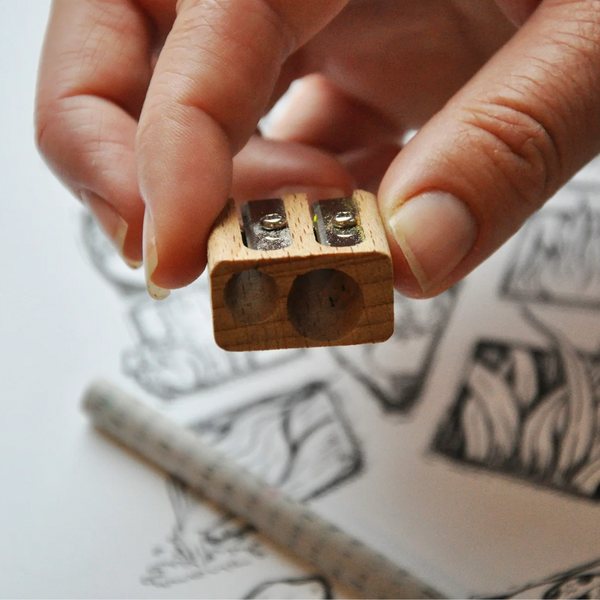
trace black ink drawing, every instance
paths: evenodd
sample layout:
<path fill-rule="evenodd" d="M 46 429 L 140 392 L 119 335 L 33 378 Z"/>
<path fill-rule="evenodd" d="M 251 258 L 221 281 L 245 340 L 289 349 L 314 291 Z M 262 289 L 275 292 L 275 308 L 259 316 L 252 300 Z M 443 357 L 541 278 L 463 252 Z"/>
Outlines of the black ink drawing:
<path fill-rule="evenodd" d="M 600 211 L 593 208 L 588 198 L 586 189 L 571 185 L 571 190 L 579 191 L 579 202 L 573 209 L 565 210 L 546 208 L 533 216 L 520 235 L 518 247 L 502 286 L 502 294 L 515 300 L 593 307 L 600 307 Z"/>
<path fill-rule="evenodd" d="M 118 294 L 126 298 L 147 292 L 143 273 L 139 270 L 133 270 L 126 265 L 102 230 L 99 228 L 91 214 L 87 211 L 81 211 L 80 220 L 79 243 L 88 259 L 101 276 L 108 281 Z"/>
<path fill-rule="evenodd" d="M 584 354 L 577 351 L 565 335 L 542 322 L 526 309 L 524 315 L 531 325 L 546 337 L 550 347 L 535 347 L 495 341 L 482 341 L 477 345 L 465 381 L 449 414 L 440 427 L 434 442 L 434 450 L 456 460 L 516 476 L 537 484 L 590 499 L 600 500 L 600 354 Z"/>
<path fill-rule="evenodd" d="M 306 501 L 321 495 L 361 472 L 362 460 L 359 445 L 342 411 L 337 398 L 325 383 L 316 382 L 290 393 L 270 397 L 190 426 L 206 441 L 291 497 Z M 176 520 L 173 530 L 144 577 L 145 584 L 164 586 L 204 576 L 247 563 L 262 551 L 249 526 L 228 518 L 206 521 L 206 514 L 201 512 L 195 496 L 179 483 L 171 482 L 169 489 Z"/>
<path fill-rule="evenodd" d="M 600 599 L 600 560 L 552 577 L 542 582 L 530 584 L 508 594 L 494 597 L 499 598 L 524 599 L 528 598 L 551 599 Z"/>
<path fill-rule="evenodd" d="M 341 408 L 339 400 L 325 382 L 312 382 L 300 389 L 281 395 L 275 395 L 192 426 L 194 430 L 208 443 L 235 460 L 287 495 L 305 501 L 320 495 L 359 471 L 362 465 L 358 442 Z"/>
<path fill-rule="evenodd" d="M 394 307 L 395 315 L 395 332 L 388 341 L 378 344 L 331 348 L 332 352 L 341 366 L 362 383 L 366 388 L 388 411 L 407 411 L 413 407 L 420 396 L 434 357 L 435 351 L 444 332 L 457 299 L 459 286 L 455 287 L 443 294 L 429 300 L 415 300 L 396 294 Z"/>
<path fill-rule="evenodd" d="M 207 285 L 202 281 L 186 289 L 185 293 L 175 294 L 158 303 L 144 294 L 130 305 L 127 318 L 136 344 L 123 353 L 122 366 L 124 373 L 133 378 L 143 389 L 164 400 L 172 400 L 224 383 L 233 381 L 251 373 L 286 362 L 304 353 L 303 349 L 263 352 L 230 353 L 219 348 L 214 341 Z"/>
<path fill-rule="evenodd" d="M 166 587 L 219 573 L 250 564 L 254 557 L 263 556 L 264 552 L 260 543 L 255 537 L 247 535 L 248 529 L 232 519 L 223 518 L 216 523 L 200 511 L 198 496 L 191 492 L 187 486 L 174 478 L 167 478 L 167 489 L 175 516 L 175 523 L 165 543 L 154 548 L 152 562 L 141 579 L 144 584 L 159 587 Z"/>
<path fill-rule="evenodd" d="M 164 301 L 156 302 L 148 296 L 143 274 L 127 267 L 89 213 L 83 212 L 81 225 L 83 246 L 92 263 L 107 281 L 128 301 L 127 320 L 135 344 L 122 353 L 122 370 L 148 392 L 164 400 L 173 400 L 286 362 L 301 355 L 305 351 L 301 349 L 265 352 L 230 353 L 223 351 L 214 343 L 208 285 L 203 279 L 190 286 L 182 293 L 174 294 Z"/>
<path fill-rule="evenodd" d="M 260 585 L 253 589 L 249 594 L 245 596 L 245 599 L 277 599 L 284 600 L 305 599 L 310 600 L 329 599 L 334 598 L 328 581 L 319 576 L 308 577 L 287 579 L 267 582 Z"/>

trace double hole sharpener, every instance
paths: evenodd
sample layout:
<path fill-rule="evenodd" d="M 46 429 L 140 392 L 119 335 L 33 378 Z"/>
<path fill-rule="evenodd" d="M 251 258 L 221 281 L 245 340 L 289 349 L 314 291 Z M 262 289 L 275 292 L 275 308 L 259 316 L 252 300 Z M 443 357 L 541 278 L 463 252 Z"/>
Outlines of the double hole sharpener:
<path fill-rule="evenodd" d="M 391 256 L 374 195 L 358 190 L 352 197 L 317 201 L 310 207 L 305 194 L 288 195 L 281 199 L 253 200 L 242 205 L 239 212 L 232 200 L 215 225 L 208 244 L 208 259 L 215 340 L 221 348 L 231 351 L 241 351 L 372 343 L 384 341 L 393 334 L 393 277 Z"/>

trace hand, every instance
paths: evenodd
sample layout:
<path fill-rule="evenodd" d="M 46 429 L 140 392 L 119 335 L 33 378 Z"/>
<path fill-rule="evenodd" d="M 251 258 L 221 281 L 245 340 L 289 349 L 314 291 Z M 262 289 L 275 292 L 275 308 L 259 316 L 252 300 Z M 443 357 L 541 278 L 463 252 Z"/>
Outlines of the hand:
<path fill-rule="evenodd" d="M 526 219 L 600 149 L 600 4 L 589 0 L 307 0 L 54 0 L 40 71 L 36 116 L 38 145 L 52 168 L 71 190 L 87 204 L 131 265 L 141 262 L 143 244 L 149 289 L 156 298 L 195 279 L 205 267 L 207 235 L 228 196 L 257 199 L 288 188 L 308 188 L 317 198 L 349 192 L 355 187 L 379 188 L 379 200 L 394 259 L 396 288 L 408 295 L 422 297 L 442 292 L 468 273 L 512 235 Z M 257 123 L 293 81 L 299 78 L 286 103 L 270 122 L 265 137 L 256 136 Z M 404 134 L 418 128 L 418 134 L 399 152 Z"/>

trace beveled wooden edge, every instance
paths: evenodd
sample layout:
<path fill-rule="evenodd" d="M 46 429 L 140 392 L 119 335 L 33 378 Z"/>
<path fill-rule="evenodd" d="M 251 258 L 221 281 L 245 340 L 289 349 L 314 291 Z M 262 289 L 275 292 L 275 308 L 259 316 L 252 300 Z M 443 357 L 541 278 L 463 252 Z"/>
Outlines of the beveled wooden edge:
<path fill-rule="evenodd" d="M 250 249 L 243 244 L 237 208 L 231 200 L 219 218 L 209 239 L 208 252 L 208 266 L 211 282 L 214 331 L 217 344 L 225 350 L 236 351 L 264 350 L 283 348 L 320 347 L 382 342 L 389 338 L 394 331 L 393 310 L 393 270 L 390 251 L 375 197 L 368 192 L 356 191 L 353 196 L 359 208 L 362 226 L 365 233 L 365 241 L 358 246 L 342 247 L 323 246 L 317 242 L 314 235 L 309 205 L 304 194 L 289 195 L 283 197 L 293 242 L 291 246 L 282 250 L 262 251 Z M 287 318 L 287 299 L 292 283 L 298 275 L 322 268 L 332 268 L 343 271 L 355 279 L 363 291 L 364 313 L 360 323 L 344 337 L 329 341 L 308 339 L 296 332 Z M 277 309 L 271 318 L 264 322 L 250 325 L 237 323 L 224 303 L 224 289 L 231 276 L 242 271 L 257 268 L 277 279 L 280 292 Z"/>

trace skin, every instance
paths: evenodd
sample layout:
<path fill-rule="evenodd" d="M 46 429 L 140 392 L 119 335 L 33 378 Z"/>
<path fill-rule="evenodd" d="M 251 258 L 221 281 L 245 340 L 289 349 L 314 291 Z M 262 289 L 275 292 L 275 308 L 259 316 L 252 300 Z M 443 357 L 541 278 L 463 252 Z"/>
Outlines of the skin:
<path fill-rule="evenodd" d="M 59 178 L 87 204 L 129 263 L 136 266 L 145 255 L 149 288 L 154 295 L 191 283 L 205 269 L 207 234 L 229 195 L 242 199 L 266 197 L 284 191 L 308 189 L 314 198 L 348 194 L 356 187 L 376 190 L 394 261 L 396 288 L 413 297 L 435 296 L 457 282 L 506 241 L 524 221 L 600 149 L 600 3 L 596 0 L 345 0 L 54 0 L 40 67 L 36 112 L 36 135 L 40 151 Z M 433 207 L 416 232 L 395 229 L 395 212 L 418 204 Z M 299 80 L 260 136 L 257 124 L 294 80 Z M 407 145 L 401 146 L 407 130 L 419 130 Z M 424 203 L 420 199 L 433 191 L 435 198 Z"/>

